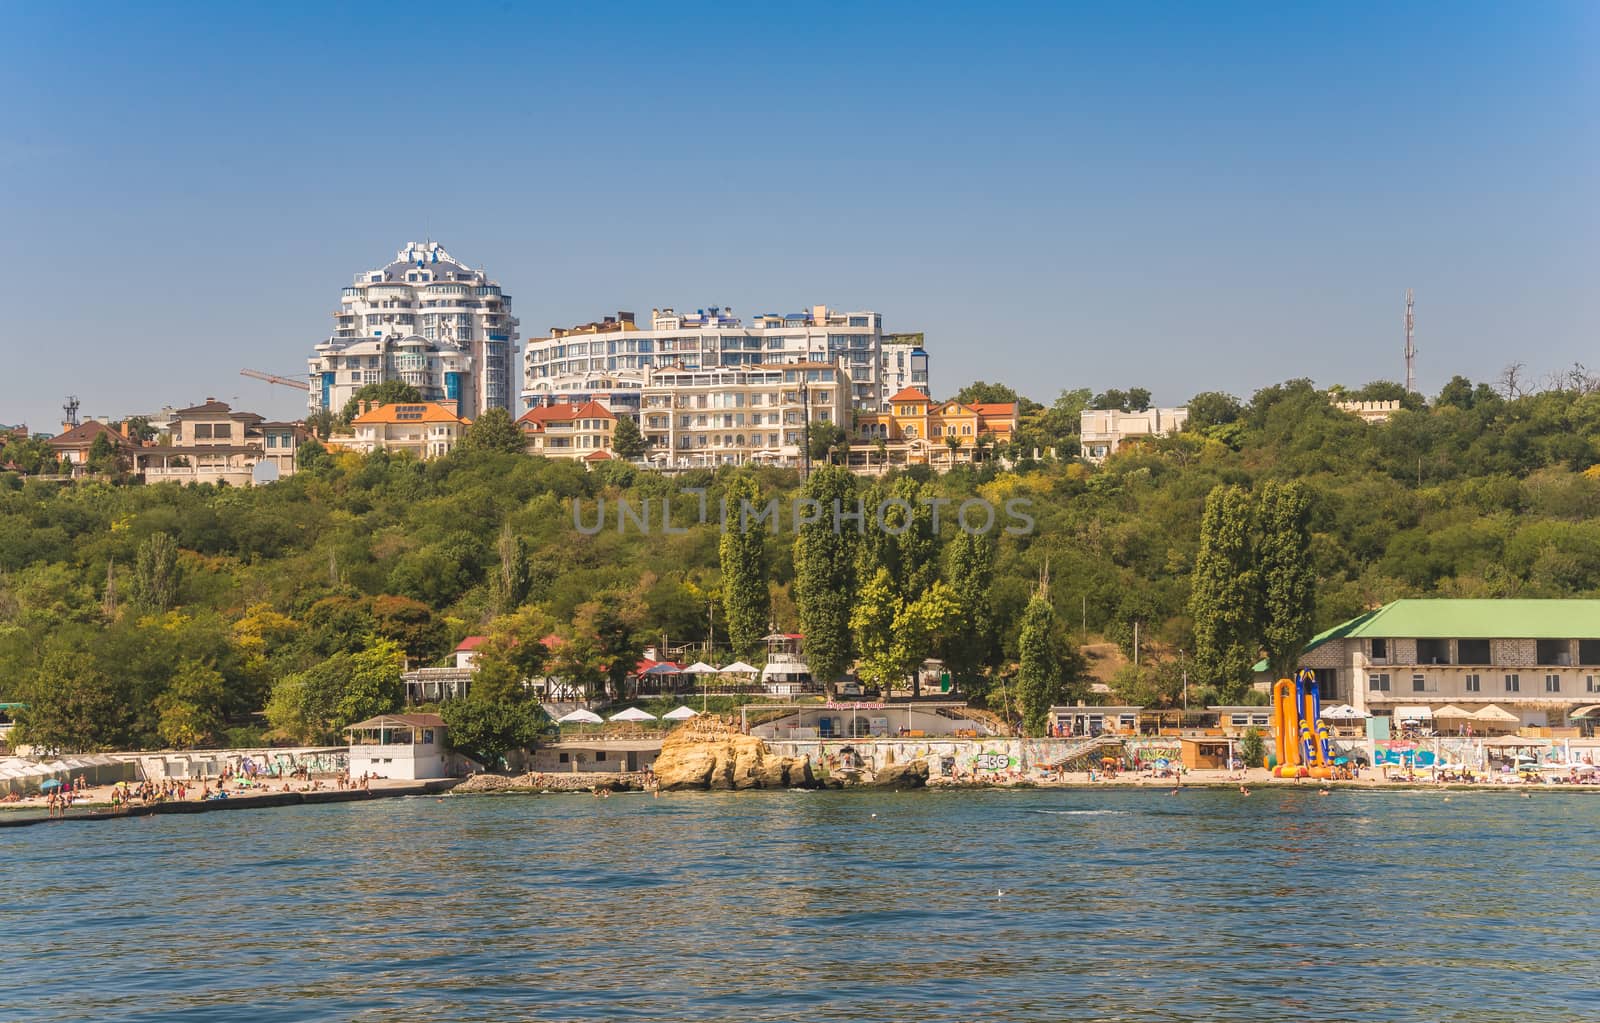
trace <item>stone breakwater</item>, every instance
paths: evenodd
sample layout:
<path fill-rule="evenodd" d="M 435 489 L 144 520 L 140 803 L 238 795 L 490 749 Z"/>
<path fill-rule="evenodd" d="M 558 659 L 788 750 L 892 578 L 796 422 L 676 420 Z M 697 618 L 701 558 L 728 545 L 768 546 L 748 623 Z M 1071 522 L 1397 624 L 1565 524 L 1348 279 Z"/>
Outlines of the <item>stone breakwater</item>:
<path fill-rule="evenodd" d="M 611 791 L 636 791 L 645 789 L 649 783 L 648 776 L 642 772 L 532 772 L 517 776 L 506 776 L 487 774 L 474 776 L 456 787 L 454 791 L 458 793 L 530 792 L 591 792 L 603 789 Z"/>

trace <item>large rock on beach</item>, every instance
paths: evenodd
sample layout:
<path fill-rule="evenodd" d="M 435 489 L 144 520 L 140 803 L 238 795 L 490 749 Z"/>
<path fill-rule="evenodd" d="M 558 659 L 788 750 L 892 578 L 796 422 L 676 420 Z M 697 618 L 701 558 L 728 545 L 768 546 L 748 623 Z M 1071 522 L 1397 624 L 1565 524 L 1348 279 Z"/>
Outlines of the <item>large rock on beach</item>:
<path fill-rule="evenodd" d="M 760 739 L 740 733 L 727 722 L 710 716 L 692 720 L 667 735 L 653 769 L 659 787 L 668 790 L 702 789 L 735 790 L 762 788 L 812 787 L 814 783 L 809 764 L 804 758 L 783 757 L 773 754 Z"/>
<path fill-rule="evenodd" d="M 891 764 L 879 770 L 866 784 L 873 787 L 900 789 L 921 788 L 927 785 L 929 777 L 929 766 L 926 760 L 918 759 Z"/>

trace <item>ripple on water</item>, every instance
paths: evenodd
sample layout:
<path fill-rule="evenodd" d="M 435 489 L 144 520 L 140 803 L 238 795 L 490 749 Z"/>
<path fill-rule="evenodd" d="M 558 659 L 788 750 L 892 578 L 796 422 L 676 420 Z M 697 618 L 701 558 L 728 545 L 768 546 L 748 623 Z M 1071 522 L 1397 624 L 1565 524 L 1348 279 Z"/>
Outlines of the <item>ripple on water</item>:
<path fill-rule="evenodd" d="M 1428 793 L 1261 791 L 1247 801 L 1228 791 L 1039 791 L 1026 792 L 681 794 L 656 800 L 521 797 L 395 800 L 0 832 L 7 945 L 31 952 L 8 960 L 6 1019 L 78 1020 L 694 1019 L 740 1021 L 803 1019 L 1036 1020 L 1071 1016 L 1109 1020 L 1399 1019 L 1559 1021 L 1600 1018 L 1593 971 L 1581 954 L 1597 924 L 1600 852 L 1589 838 L 1600 819 L 1600 799 L 1555 795 L 1529 801 L 1474 794 L 1445 803 Z"/>

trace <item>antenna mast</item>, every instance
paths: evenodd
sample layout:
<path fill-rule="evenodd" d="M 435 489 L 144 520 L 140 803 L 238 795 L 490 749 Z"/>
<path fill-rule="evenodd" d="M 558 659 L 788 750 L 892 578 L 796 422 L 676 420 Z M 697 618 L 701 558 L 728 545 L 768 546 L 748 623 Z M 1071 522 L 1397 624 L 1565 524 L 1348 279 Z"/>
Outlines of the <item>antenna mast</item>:
<path fill-rule="evenodd" d="M 1408 289 L 1406 297 L 1405 322 L 1405 353 L 1406 371 L 1405 388 L 1408 393 L 1416 393 L 1414 366 L 1416 352 L 1414 341 L 1413 290 Z"/>

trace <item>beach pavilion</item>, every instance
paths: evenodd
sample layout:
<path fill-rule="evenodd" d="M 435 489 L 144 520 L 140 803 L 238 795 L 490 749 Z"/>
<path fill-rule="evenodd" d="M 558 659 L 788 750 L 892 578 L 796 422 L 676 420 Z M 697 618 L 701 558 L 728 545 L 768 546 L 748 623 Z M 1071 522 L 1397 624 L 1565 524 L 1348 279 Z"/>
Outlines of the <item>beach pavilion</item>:
<path fill-rule="evenodd" d="M 347 727 L 345 732 L 349 739 L 349 775 L 354 779 L 364 775 L 386 779 L 420 780 L 447 777 L 446 752 L 446 725 L 438 714 L 378 715 Z"/>

